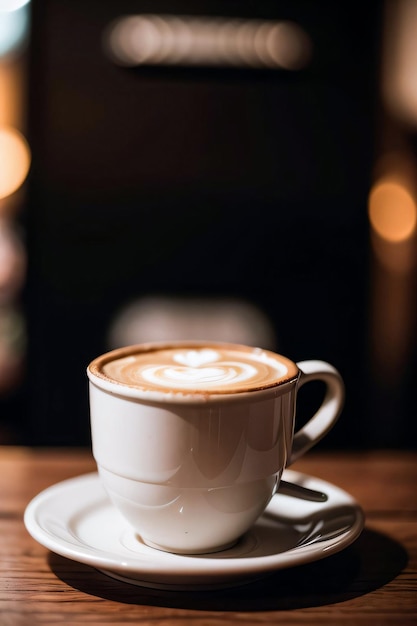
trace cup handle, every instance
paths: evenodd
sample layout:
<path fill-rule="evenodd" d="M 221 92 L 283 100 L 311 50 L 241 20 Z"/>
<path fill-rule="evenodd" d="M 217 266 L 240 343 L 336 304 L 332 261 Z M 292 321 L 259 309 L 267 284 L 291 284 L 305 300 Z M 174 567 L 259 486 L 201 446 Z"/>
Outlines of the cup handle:
<path fill-rule="evenodd" d="M 339 373 L 333 366 L 326 362 L 317 360 L 298 361 L 297 366 L 300 371 L 300 377 L 298 383 L 298 389 L 308 382 L 316 380 L 322 381 L 327 385 L 325 396 L 321 405 L 317 411 L 302 428 L 294 434 L 292 448 L 287 465 L 288 467 L 312 447 L 333 427 L 339 416 L 344 402 L 345 390 L 343 381 Z"/>

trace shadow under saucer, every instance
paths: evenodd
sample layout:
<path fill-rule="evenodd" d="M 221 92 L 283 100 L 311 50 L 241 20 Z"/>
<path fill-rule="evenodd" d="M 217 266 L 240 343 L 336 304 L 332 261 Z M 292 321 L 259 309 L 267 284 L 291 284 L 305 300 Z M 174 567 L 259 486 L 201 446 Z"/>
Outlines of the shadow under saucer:
<path fill-rule="evenodd" d="M 395 578 L 407 565 L 408 555 L 403 546 L 384 534 L 365 528 L 359 538 L 344 550 L 325 559 L 311 563 L 277 571 L 258 581 L 236 587 L 211 591 L 175 591 L 147 588 L 120 582 L 99 572 L 92 567 L 49 552 L 49 564 L 53 573 L 66 584 L 90 595 L 121 603 L 197 610 L 220 611 L 261 611 L 286 610 L 334 604 L 364 595 L 383 586 Z"/>

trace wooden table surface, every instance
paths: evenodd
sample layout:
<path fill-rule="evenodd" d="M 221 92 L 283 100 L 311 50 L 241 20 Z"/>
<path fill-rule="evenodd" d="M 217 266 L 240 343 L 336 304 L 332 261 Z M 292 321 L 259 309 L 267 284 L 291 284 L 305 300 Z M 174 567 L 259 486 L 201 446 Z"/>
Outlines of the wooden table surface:
<path fill-rule="evenodd" d="M 0 446 L 0 626 L 65 624 L 69 626 L 81 624 L 115 624 L 219 626 L 223 624 L 283 625 L 310 624 L 340 626 L 351 624 L 358 626 L 386 625 L 405 626 L 417 625 L 417 453 L 380 451 L 361 453 L 311 452 L 292 468 L 328 480 L 346 490 L 358 500 L 366 515 L 365 529 L 354 543 L 337 554 L 316 562 L 278 571 L 271 576 L 244 586 L 215 591 L 177 592 L 148 589 L 116 581 L 90 567 L 52 553 L 31 538 L 23 524 L 23 513 L 28 502 L 43 489 L 63 479 L 96 470 L 90 450 L 31 449 Z"/>

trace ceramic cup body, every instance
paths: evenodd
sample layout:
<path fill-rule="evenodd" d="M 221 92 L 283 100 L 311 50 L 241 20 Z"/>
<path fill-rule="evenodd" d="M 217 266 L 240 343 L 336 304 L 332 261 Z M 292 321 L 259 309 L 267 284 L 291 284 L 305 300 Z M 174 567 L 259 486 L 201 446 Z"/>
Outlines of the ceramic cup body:
<path fill-rule="evenodd" d="M 277 489 L 283 469 L 320 439 L 329 429 L 338 417 L 343 402 L 343 384 L 339 375 L 330 365 L 319 361 L 306 361 L 304 372 L 301 364 L 294 365 L 290 379 L 264 389 L 218 394 L 149 392 L 100 376 L 97 367 L 91 364 L 88 369 L 90 392 L 90 407 L 93 453 L 102 482 L 112 502 L 147 544 L 168 551 L 187 554 L 206 553 L 221 550 L 237 541 L 254 523 L 263 512 Z M 312 379 L 324 380 L 327 386 L 326 398 L 318 411 L 302 430 L 293 436 L 297 393 L 301 385 Z M 120 351 L 114 351 L 106 359 L 119 356 Z M 139 351 L 142 347 L 134 346 L 131 351 Z"/>

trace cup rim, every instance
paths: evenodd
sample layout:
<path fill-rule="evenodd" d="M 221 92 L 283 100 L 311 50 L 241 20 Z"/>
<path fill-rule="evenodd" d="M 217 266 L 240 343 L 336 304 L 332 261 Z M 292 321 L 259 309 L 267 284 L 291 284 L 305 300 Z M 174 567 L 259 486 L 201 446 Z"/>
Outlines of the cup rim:
<path fill-rule="evenodd" d="M 87 375 L 91 384 L 114 395 L 147 401 L 170 402 L 183 404 L 194 403 L 231 402 L 242 401 L 248 398 L 255 399 L 261 396 L 278 396 L 285 392 L 286 388 L 295 384 L 298 380 L 300 371 L 296 363 L 287 357 L 271 350 L 237 343 L 207 340 L 168 340 L 164 341 L 155 341 L 130 345 L 117 348 L 104 353 L 92 360 L 87 367 Z M 149 352 L 163 349 L 176 348 L 181 346 L 198 349 L 202 347 L 232 349 L 249 352 L 257 350 L 274 358 L 278 357 L 287 366 L 288 375 L 275 382 L 249 390 L 240 391 L 235 389 L 223 392 L 215 391 L 198 391 L 142 389 L 131 384 L 115 380 L 107 376 L 102 370 L 103 365 L 112 360 L 125 357 L 140 352 Z"/>

